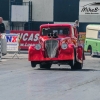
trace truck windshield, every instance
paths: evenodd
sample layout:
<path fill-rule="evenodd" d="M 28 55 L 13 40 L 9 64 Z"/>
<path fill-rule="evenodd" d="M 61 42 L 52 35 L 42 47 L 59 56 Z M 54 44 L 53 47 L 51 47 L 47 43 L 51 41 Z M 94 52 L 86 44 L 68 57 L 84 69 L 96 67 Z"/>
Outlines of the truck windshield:
<path fill-rule="evenodd" d="M 69 30 L 70 32 L 69 28 L 43 28 L 42 31 L 42 35 L 44 35 L 44 36 L 49 34 L 50 33 L 57 33 L 59 35 L 67 35 L 70 33 Z"/>

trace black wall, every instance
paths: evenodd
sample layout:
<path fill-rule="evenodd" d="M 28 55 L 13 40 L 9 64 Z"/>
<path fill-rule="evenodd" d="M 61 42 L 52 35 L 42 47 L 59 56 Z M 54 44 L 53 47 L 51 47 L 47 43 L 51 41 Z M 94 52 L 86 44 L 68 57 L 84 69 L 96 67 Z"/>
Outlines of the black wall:
<path fill-rule="evenodd" d="M 24 30 L 28 31 L 29 30 L 34 31 L 32 30 L 39 31 L 40 27 L 40 25 L 45 24 L 49 24 L 47 23 L 52 24 L 54 23 L 52 22 L 40 22 L 34 21 L 30 23 L 29 23 L 25 23 L 24 28 Z M 30 28 L 29 29 L 29 24 L 30 24 Z"/>
<path fill-rule="evenodd" d="M 54 0 L 54 21 L 57 22 L 73 22 L 78 19 L 79 13 L 79 0 Z"/>
<path fill-rule="evenodd" d="M 9 0 L 0 0 L 0 17 L 3 17 L 4 20 L 9 20 Z M 23 3 L 22 2 L 23 0 L 15 0 L 15 2 Z"/>
<path fill-rule="evenodd" d="M 9 20 L 9 0 L 0 0 L 0 17 L 3 17 L 4 20 Z"/>
<path fill-rule="evenodd" d="M 23 0 L 12 0 L 10 1 L 14 1 L 13 4 L 18 5 L 22 5 Z"/>

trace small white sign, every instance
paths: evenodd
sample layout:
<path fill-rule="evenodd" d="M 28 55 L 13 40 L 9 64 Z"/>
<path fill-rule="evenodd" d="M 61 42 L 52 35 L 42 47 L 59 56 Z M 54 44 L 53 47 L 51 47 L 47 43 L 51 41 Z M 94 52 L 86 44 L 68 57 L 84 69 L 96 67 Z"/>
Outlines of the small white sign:
<path fill-rule="evenodd" d="M 5 37 L 6 35 L 7 45 L 7 52 L 18 52 L 19 42 L 19 35 L 17 34 L 6 34 Z"/>

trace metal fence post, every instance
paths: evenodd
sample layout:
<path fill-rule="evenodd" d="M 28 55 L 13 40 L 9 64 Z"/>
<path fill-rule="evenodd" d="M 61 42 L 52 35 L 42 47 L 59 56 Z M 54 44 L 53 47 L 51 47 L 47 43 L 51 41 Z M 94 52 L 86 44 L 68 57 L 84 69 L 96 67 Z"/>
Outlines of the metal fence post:
<path fill-rule="evenodd" d="M 1 38 L 1 34 L 0 36 L 0 62 L 2 59 L 2 47 Z"/>

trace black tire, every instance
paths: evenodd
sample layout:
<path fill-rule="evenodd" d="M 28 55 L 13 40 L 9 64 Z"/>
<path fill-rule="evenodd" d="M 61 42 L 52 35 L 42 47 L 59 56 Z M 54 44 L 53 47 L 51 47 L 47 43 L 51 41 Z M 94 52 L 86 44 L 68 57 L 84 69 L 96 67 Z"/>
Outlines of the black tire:
<path fill-rule="evenodd" d="M 74 65 L 71 65 L 71 70 L 81 70 L 83 67 L 83 63 L 78 62 L 76 61 Z"/>
<path fill-rule="evenodd" d="M 74 58 L 75 56 L 74 60 L 74 64 L 73 62 L 72 64 L 73 60 L 70 62 L 71 70 L 81 70 L 83 66 L 83 62 L 81 63 L 76 60 L 76 53 L 74 53 Z"/>
<path fill-rule="evenodd" d="M 40 68 L 50 69 L 52 64 L 40 64 Z"/>
<path fill-rule="evenodd" d="M 36 63 L 32 61 L 31 62 L 31 67 L 34 68 L 36 67 Z"/>
<path fill-rule="evenodd" d="M 78 70 L 76 69 L 81 70 L 83 67 L 83 63 L 77 62 L 77 60 L 74 66 L 75 69 Z"/>
<path fill-rule="evenodd" d="M 92 48 L 91 46 L 90 53 L 91 57 L 95 57 L 95 55 L 93 55 Z"/>
<path fill-rule="evenodd" d="M 90 46 L 89 45 L 88 50 L 90 50 L 90 56 L 93 57 L 94 57 L 92 50 L 92 47 Z"/>

